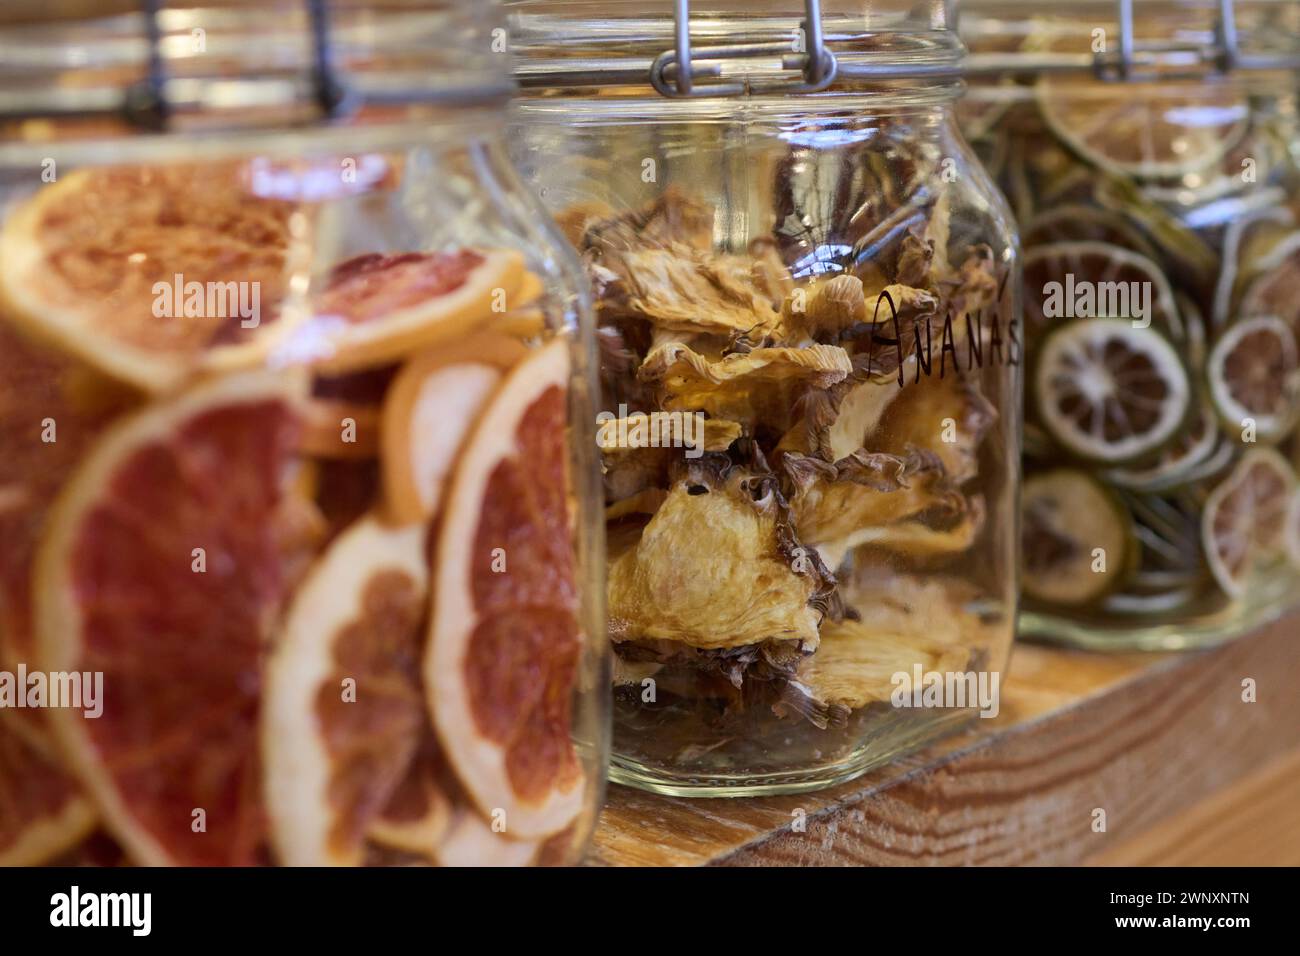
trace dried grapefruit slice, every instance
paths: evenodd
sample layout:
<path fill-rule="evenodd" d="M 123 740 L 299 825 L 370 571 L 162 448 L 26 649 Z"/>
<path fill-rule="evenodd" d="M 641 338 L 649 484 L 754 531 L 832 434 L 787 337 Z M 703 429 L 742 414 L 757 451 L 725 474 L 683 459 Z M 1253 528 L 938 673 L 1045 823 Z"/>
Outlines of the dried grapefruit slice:
<path fill-rule="evenodd" d="M 403 779 L 393 792 L 379 817 L 367 827 L 366 836 L 380 856 L 385 852 L 408 855 L 425 862 L 436 862 L 438 849 L 452 824 L 455 810 L 443 787 L 445 768 L 440 751 L 430 729 L 426 733 L 426 738 Z"/>
<path fill-rule="evenodd" d="M 394 380 L 384 405 L 382 423 L 385 491 L 388 515 L 398 523 L 417 522 L 436 514 L 447 480 L 465 436 L 508 369 L 525 359 L 530 350 L 514 339 L 491 333 L 479 333 L 449 347 L 440 347 L 410 361 Z"/>
<path fill-rule="evenodd" d="M 54 759 L 34 744 L 27 735 L 16 733 L 5 720 L 0 719 L 0 866 L 28 866 L 44 864 L 78 844 L 95 826 L 96 816 L 92 807 Z"/>
<path fill-rule="evenodd" d="M 509 837 L 520 840 L 541 838 L 563 829 L 582 807 L 583 776 L 571 738 L 571 700 L 581 648 L 566 447 L 568 344 L 558 338 L 514 368 L 480 417 L 450 484 L 435 552 L 439 572 L 434 589 L 431 632 L 423 669 L 434 725 L 452 768 L 482 815 L 504 810 Z"/>
<path fill-rule="evenodd" d="M 1069 451 L 1086 460 L 1121 465 L 1158 449 L 1177 434 L 1191 404 L 1191 387 L 1185 370 L 1173 347 L 1153 329 L 1136 329 L 1126 320 L 1085 318 L 1056 330 L 1043 341 L 1034 378 L 1034 394 L 1038 415 L 1056 440 Z"/>
<path fill-rule="evenodd" d="M 438 849 L 437 860 L 441 865 L 449 867 L 524 867 L 532 863 L 539 852 L 539 841 L 512 839 L 502 832 L 497 832 L 473 810 L 466 807 L 457 811 Z"/>
<path fill-rule="evenodd" d="M 137 861 L 147 864 L 246 864 L 259 859 L 265 836 L 256 735 L 264 648 L 289 586 L 290 567 L 302 557 L 289 525 L 301 382 L 294 378 L 259 373 L 230 376 L 123 419 L 106 432 L 66 486 L 52 512 L 35 570 L 35 618 L 41 666 L 48 671 L 102 671 L 105 693 L 102 717 L 87 720 L 79 710 L 52 710 L 49 717 L 73 771 L 100 809 L 106 824 Z"/>
<path fill-rule="evenodd" d="M 85 450 L 93 443 L 108 421 L 127 406 L 133 396 L 118 395 L 93 373 L 64 356 L 26 340 L 0 316 L 0 459 L 0 606 L 0 667 L 31 660 L 34 652 L 31 628 L 31 566 L 51 502 Z M 18 721 L 39 722 L 38 711 L 15 712 Z"/>
<path fill-rule="evenodd" d="M 414 351 L 457 338 L 493 317 L 496 303 L 508 303 L 524 282 L 523 257 L 513 250 L 460 250 L 449 252 L 372 253 L 356 257 L 334 267 L 311 321 L 298 329 L 285 354 L 310 360 L 327 371 L 345 371 L 393 362 Z"/>
<path fill-rule="evenodd" d="M 1257 567 L 1277 557 L 1285 546 L 1286 518 L 1296 486 L 1295 474 L 1284 458 L 1271 448 L 1257 448 L 1247 452 L 1226 479 L 1212 491 L 1206 502 L 1202 516 L 1202 538 L 1207 560 L 1216 581 L 1230 597 L 1239 598 L 1248 591 L 1250 577 Z"/>
<path fill-rule="evenodd" d="M 424 638 L 428 580 L 424 525 L 390 529 L 371 515 L 358 521 L 332 543 L 295 595 L 267 669 L 265 703 L 261 729 L 266 795 L 273 844 L 281 861 L 289 865 L 356 865 L 366 861 L 366 831 L 379 819 L 416 756 L 428 723 L 420 680 L 420 659 Z"/>
<path fill-rule="evenodd" d="M 301 448 L 305 454 L 318 458 L 353 460 L 374 458 L 379 452 L 380 413 L 375 406 L 350 402 L 343 400 L 313 397 L 307 402 Z"/>
<path fill-rule="evenodd" d="M 151 391 L 172 387 L 197 370 L 253 365 L 287 328 L 280 320 L 280 303 L 292 265 L 295 204 L 251 196 L 241 181 L 240 163 L 99 168 L 68 173 L 12 212 L 0 237 L 0 298 L 17 321 L 62 349 L 120 379 Z"/>
<path fill-rule="evenodd" d="M 1300 390 L 1300 354 L 1295 335 L 1287 323 L 1276 317 L 1262 316 L 1238 321 L 1229 326 L 1209 352 L 1206 369 L 1210 397 L 1225 426 L 1231 430 L 1243 429 L 1248 422 L 1254 422 L 1256 438 L 1272 442 L 1287 433 L 1295 422 Z"/>

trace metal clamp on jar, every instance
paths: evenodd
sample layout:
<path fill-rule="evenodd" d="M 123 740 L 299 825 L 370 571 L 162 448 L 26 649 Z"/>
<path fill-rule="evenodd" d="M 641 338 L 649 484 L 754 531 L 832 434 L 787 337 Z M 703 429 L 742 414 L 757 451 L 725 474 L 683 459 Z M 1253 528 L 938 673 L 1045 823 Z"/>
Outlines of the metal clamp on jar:
<path fill-rule="evenodd" d="M 1013 230 L 1005 207 L 956 130 L 951 113 L 963 51 L 940 2 L 717 3 L 691 17 L 686 3 L 511 3 L 511 43 L 525 95 L 518 108 L 517 161 L 579 251 L 595 287 L 601 390 L 595 439 L 602 452 L 609 559 L 609 631 L 616 658 L 614 780 L 664 792 L 704 796 L 805 791 L 852 777 L 923 743 L 978 711 L 991 716 L 1014 627 L 1019 374 L 1022 361 Z"/>
<path fill-rule="evenodd" d="M 973 81 L 959 111 L 964 130 L 1013 204 L 1022 229 L 1027 354 L 1022 631 L 1030 635 L 1096 648 L 1176 648 L 1222 641 L 1282 612 L 1300 591 L 1300 501 L 1295 487 L 1296 424 L 1300 413 L 1300 308 L 1295 292 L 1300 271 L 1300 224 L 1296 202 L 1296 71 L 1300 69 L 1300 6 L 1274 2 L 1084 2 L 1057 16 L 1023 2 L 965 4 L 960 29 L 971 50 Z"/>

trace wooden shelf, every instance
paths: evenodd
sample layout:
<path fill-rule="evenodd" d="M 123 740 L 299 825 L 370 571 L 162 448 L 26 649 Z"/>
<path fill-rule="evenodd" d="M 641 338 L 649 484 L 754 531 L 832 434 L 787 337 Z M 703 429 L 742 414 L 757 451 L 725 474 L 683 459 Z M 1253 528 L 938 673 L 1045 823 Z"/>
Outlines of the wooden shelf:
<path fill-rule="evenodd" d="M 1188 653 L 1100 655 L 1027 645 L 1017 647 L 1003 692 L 1001 714 L 908 759 L 826 791 L 802 796 L 724 800 L 673 799 L 613 786 L 588 862 L 598 865 L 890 865 L 1198 863 L 1300 865 L 1300 617 L 1299 612 L 1218 649 Z M 1246 677 L 1256 681 L 1256 702 L 1241 700 Z M 1106 832 L 1092 829 L 1096 807 L 1106 810 Z M 805 832 L 792 831 L 797 809 L 805 812 Z"/>

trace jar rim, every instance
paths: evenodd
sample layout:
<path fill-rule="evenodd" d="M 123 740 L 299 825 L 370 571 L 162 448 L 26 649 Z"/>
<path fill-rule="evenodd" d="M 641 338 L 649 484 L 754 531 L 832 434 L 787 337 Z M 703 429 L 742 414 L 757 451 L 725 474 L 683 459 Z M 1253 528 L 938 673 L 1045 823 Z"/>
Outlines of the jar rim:
<path fill-rule="evenodd" d="M 47 0 L 39 10 L 33 0 L 17 0 L 0 15 L 0 141 L 115 139 L 137 133 L 279 130 L 378 125 L 416 120 L 425 112 L 495 104 L 502 109 L 514 91 L 499 4 L 493 0 L 468 4 L 445 0 L 301 0 L 270 12 L 250 0 L 201 0 L 162 7 L 157 0 Z"/>
<path fill-rule="evenodd" d="M 740 95 L 864 88 L 900 81 L 952 83 L 958 77 L 966 49 L 948 23 L 947 4 L 940 0 L 911 3 L 825 0 L 820 21 L 824 47 L 836 65 L 829 82 L 812 90 L 787 61 L 791 53 L 804 53 L 803 6 L 798 0 L 752 4 L 714 0 L 699 13 L 691 12 L 689 28 L 692 62 L 709 61 L 718 82 L 699 85 L 697 96 Z M 670 4 L 660 2 L 658 15 L 647 15 L 641 3 L 635 12 L 620 16 L 619 2 L 595 4 L 587 0 L 506 0 L 517 76 L 524 91 L 601 87 L 660 88 L 653 75 L 657 62 L 675 53 L 676 25 Z"/>

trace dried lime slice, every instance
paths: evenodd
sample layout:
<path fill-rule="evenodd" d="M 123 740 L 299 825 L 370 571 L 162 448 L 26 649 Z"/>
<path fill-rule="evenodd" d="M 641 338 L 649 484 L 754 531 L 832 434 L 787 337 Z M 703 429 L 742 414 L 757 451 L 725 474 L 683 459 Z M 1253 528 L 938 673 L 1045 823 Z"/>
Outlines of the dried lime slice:
<path fill-rule="evenodd" d="M 1152 329 L 1136 329 L 1128 320 L 1088 319 L 1071 323 L 1049 334 L 1040 347 L 1033 385 L 1038 417 L 1061 446 L 1083 459 L 1111 465 L 1128 464 L 1156 450 L 1175 437 L 1189 410 L 1192 394 L 1187 374 L 1172 345 Z"/>
<path fill-rule="evenodd" d="M 1095 198 L 1100 205 L 1124 216 L 1141 228 L 1158 249 L 1159 259 L 1179 282 L 1199 291 L 1211 284 L 1219 269 L 1219 256 L 1203 237 L 1182 218 L 1152 199 L 1136 184 L 1130 180 L 1113 176 L 1104 176 L 1095 185 Z"/>
<path fill-rule="evenodd" d="M 1184 483 L 1197 467 L 1210 460 L 1222 443 L 1214 411 L 1207 403 L 1202 402 L 1175 439 L 1159 455 L 1153 462 L 1127 467 L 1117 467 L 1106 470 L 1102 475 L 1105 481 L 1117 487 L 1137 492 L 1153 492 L 1171 489 Z"/>
<path fill-rule="evenodd" d="M 1185 332 L 1171 285 L 1156 262 L 1144 255 L 1108 242 L 1084 240 L 1046 244 L 1029 249 L 1024 253 L 1025 325 L 1030 335 L 1039 334 L 1069 318 L 1123 318 L 1158 328 L 1175 341 L 1182 341 Z"/>
<path fill-rule="evenodd" d="M 1238 598 L 1246 593 L 1252 573 L 1260 566 L 1276 558 L 1286 545 L 1286 520 L 1296 488 L 1295 475 L 1287 461 L 1273 449 L 1259 448 L 1248 451 L 1226 479 L 1212 491 L 1206 502 L 1202 517 L 1202 539 L 1206 558 L 1216 582 L 1231 597 Z"/>
<path fill-rule="evenodd" d="M 1117 617 L 1166 615 L 1186 607 L 1196 601 L 1200 595 L 1200 589 L 1194 586 L 1189 586 L 1158 593 L 1118 593 L 1108 596 L 1099 608 L 1104 615 Z"/>
<path fill-rule="evenodd" d="M 1155 247 L 1125 217 L 1114 211 L 1080 203 L 1071 203 L 1053 207 L 1038 214 L 1022 230 L 1022 247 L 1027 248 L 1054 243 L 1085 241 L 1103 242 L 1136 252 L 1153 260 L 1157 258 Z"/>
<path fill-rule="evenodd" d="M 1236 314 L 1245 316 L 1276 315 L 1289 323 L 1293 329 L 1300 328 L 1300 232 L 1294 232 L 1274 244 L 1270 250 L 1255 263 L 1254 276 L 1246 285 Z"/>
<path fill-rule="evenodd" d="M 1294 491 L 1289 499 L 1284 529 L 1284 544 L 1287 557 L 1293 568 L 1300 569 L 1300 490 Z"/>
<path fill-rule="evenodd" d="M 1273 441 L 1282 437 L 1294 424 L 1300 387 L 1300 355 L 1294 334 L 1287 323 L 1272 315 L 1241 320 L 1231 325 L 1211 349 L 1205 366 L 1211 401 L 1229 431 L 1244 430 L 1252 425 L 1257 440 Z"/>
<path fill-rule="evenodd" d="M 1097 167 L 1123 176 L 1144 179 L 1178 176 L 1217 165 L 1244 137 L 1249 127 L 1250 107 L 1243 93 L 1227 87 L 1200 87 L 1191 92 L 1168 84 L 1113 84 L 1100 81 L 1080 82 L 1077 76 L 1046 74 L 1040 78 L 1035 88 L 1044 118 L 1057 137 Z"/>
<path fill-rule="evenodd" d="M 1247 281 L 1260 275 L 1261 263 L 1272 259 L 1274 250 L 1286 247 L 1289 235 L 1300 237 L 1300 233 L 1294 233 L 1295 219 L 1293 212 L 1285 206 L 1272 206 L 1235 220 L 1228 225 L 1224 234 L 1222 264 L 1214 296 L 1212 321 L 1215 328 L 1225 328 L 1233 314 L 1233 307 Z"/>
<path fill-rule="evenodd" d="M 1090 604 L 1117 590 L 1139 562 L 1139 546 L 1133 531 L 1133 518 L 1113 493 L 1087 472 L 1075 469 L 1058 469 L 1029 477 L 1024 485 L 1022 511 L 1022 585 L 1026 596 L 1050 604 L 1075 607 Z"/>

